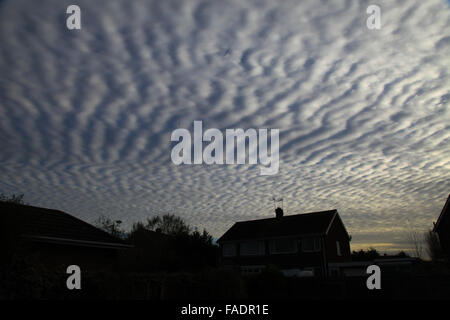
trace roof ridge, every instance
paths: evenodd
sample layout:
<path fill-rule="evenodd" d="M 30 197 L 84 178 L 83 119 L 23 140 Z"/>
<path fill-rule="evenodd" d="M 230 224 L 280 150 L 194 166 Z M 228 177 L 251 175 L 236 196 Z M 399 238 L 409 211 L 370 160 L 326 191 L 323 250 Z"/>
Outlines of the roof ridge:
<path fill-rule="evenodd" d="M 314 234 L 325 234 L 338 213 L 337 209 L 331 209 L 333 210 L 328 210 L 305 213 L 285 216 L 277 219 L 276 217 L 252 220 L 242 221 L 234 223 L 232 227 L 225 232 L 217 241 L 219 243 L 222 241 L 228 241 L 232 239 L 248 239 L 264 237 L 272 237 Z"/>
<path fill-rule="evenodd" d="M 337 209 L 331 209 L 329 210 L 318 211 L 312 212 L 300 213 L 298 214 L 284 215 L 283 218 L 295 217 L 309 215 L 324 213 L 328 213 L 337 212 Z M 268 217 L 266 218 L 256 219 L 239 221 L 235 222 L 237 223 L 241 223 L 257 221 L 270 220 L 277 220 L 277 218 L 275 217 Z"/>
<path fill-rule="evenodd" d="M 44 215 L 48 217 L 64 217 L 64 219 L 69 219 L 70 223 L 74 224 L 75 223 L 81 228 L 85 230 L 90 232 L 94 232 L 102 236 L 112 242 L 123 244 L 127 242 L 119 237 L 115 236 L 96 226 L 84 220 L 64 211 L 56 209 L 53 209 L 22 204 L 2 202 L 1 204 L 5 205 L 9 205 L 15 207 L 19 210 L 25 210 L 25 215 L 32 215 L 37 214 Z"/>
<path fill-rule="evenodd" d="M 48 208 L 46 207 L 40 207 L 32 205 L 19 203 L 10 202 L 0 201 L 0 204 L 7 205 L 22 207 L 27 207 L 35 209 L 42 210 L 43 209 L 48 211 L 52 211 L 52 213 L 62 213 L 69 214 L 59 209 Z"/>
<path fill-rule="evenodd" d="M 444 216 L 447 211 L 447 209 L 450 203 L 450 193 L 439 215 L 437 220 L 434 225 L 433 230 L 433 231 L 437 232 L 436 231 L 440 224 Z"/>

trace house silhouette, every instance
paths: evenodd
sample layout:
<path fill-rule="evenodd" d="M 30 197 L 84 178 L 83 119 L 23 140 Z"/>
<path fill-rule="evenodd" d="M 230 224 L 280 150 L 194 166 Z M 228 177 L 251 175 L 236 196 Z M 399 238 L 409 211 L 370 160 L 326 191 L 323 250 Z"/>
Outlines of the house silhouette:
<path fill-rule="evenodd" d="M 237 222 L 217 241 L 220 245 L 222 256 L 222 264 L 227 268 L 238 270 L 244 274 L 259 274 L 267 265 L 273 265 L 279 268 L 285 275 L 314 276 L 326 277 L 330 275 L 328 264 L 334 262 L 345 262 L 350 261 L 350 237 L 337 211 L 333 210 L 284 216 L 282 208 L 276 208 L 276 217 L 256 220 Z"/>
<path fill-rule="evenodd" d="M 130 248 L 125 242 L 90 224 L 62 211 L 14 203 L 0 202 L 0 243 L 3 259 L 2 263 L 6 264 L 10 263 L 17 257 L 28 259 L 35 256 L 37 262 L 47 267 L 52 268 L 62 265 L 78 265 L 84 270 L 95 271 L 110 270 L 116 267 L 119 250 Z"/>

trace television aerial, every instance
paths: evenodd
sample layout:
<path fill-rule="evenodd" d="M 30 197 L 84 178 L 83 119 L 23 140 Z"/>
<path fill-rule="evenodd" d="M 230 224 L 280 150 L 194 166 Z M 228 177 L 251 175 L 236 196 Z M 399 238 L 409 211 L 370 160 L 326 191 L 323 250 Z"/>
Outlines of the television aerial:
<path fill-rule="evenodd" d="M 277 207 L 281 207 L 279 208 L 283 209 L 283 198 L 281 197 L 278 198 L 274 196 L 272 198 L 274 206 L 274 211 Z M 279 205 L 281 202 L 281 206 Z"/>

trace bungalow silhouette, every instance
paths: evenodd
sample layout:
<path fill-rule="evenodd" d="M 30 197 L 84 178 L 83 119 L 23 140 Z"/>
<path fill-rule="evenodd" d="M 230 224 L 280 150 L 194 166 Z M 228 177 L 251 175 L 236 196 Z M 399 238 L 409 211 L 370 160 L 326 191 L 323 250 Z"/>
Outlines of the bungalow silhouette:
<path fill-rule="evenodd" d="M 119 250 L 130 248 L 125 242 L 92 225 L 62 211 L 6 202 L 0 202 L 0 249 L 2 253 L 1 264 L 9 264 L 18 258 L 23 259 L 31 263 L 35 262 L 49 268 L 59 268 L 60 266 L 79 265 L 82 270 L 95 271 L 110 270 L 116 268 Z"/>
<path fill-rule="evenodd" d="M 284 216 L 282 208 L 276 208 L 276 217 L 256 220 L 237 222 L 217 241 L 221 247 L 222 263 L 224 267 L 237 270 L 246 275 L 259 274 L 267 265 L 275 265 L 286 275 L 329 277 L 329 263 L 347 262 L 351 260 L 350 245 L 350 237 L 337 211 L 333 210 Z"/>
<path fill-rule="evenodd" d="M 443 253 L 444 254 L 444 258 L 448 259 L 450 256 L 450 195 L 449 195 L 436 223 L 434 225 L 433 232 L 437 233 L 439 238 L 439 242 Z"/>

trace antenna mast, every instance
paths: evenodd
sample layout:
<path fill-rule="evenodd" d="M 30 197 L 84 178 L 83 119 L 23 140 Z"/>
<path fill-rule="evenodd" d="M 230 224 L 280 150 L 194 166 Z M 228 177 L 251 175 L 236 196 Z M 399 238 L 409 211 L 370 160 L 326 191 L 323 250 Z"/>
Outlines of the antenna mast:
<path fill-rule="evenodd" d="M 274 195 L 272 198 L 274 206 L 274 211 L 277 207 L 281 207 L 280 208 L 283 209 L 283 198 L 276 198 Z M 281 206 L 279 204 L 281 201 Z"/>

